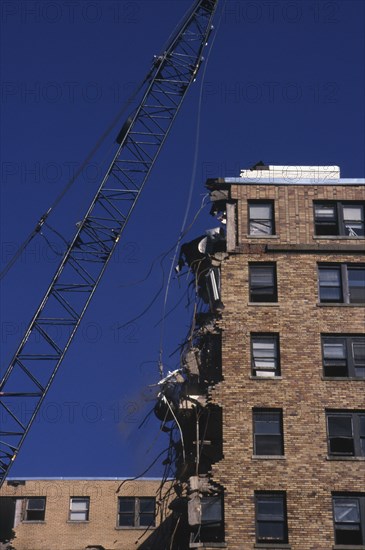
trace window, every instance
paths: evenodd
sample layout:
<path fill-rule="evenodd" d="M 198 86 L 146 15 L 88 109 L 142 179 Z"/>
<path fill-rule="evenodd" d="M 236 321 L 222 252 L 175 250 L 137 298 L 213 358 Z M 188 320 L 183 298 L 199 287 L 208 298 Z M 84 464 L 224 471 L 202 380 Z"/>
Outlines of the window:
<path fill-rule="evenodd" d="M 271 493 L 265 492 L 255 492 L 256 523 L 256 543 L 262 543 L 269 544 L 288 543 L 288 538 L 286 500 L 285 493 L 281 492 L 275 492 Z"/>
<path fill-rule="evenodd" d="M 249 235 L 271 235 L 275 234 L 274 221 L 274 214 L 273 201 L 249 201 L 248 205 L 249 215 Z"/>
<path fill-rule="evenodd" d="M 45 496 L 40 498 L 25 498 L 24 517 L 24 521 L 45 521 L 45 512 L 46 500 Z"/>
<path fill-rule="evenodd" d="M 352 377 L 365 378 L 365 336 L 359 336 L 335 335 L 337 336 L 322 335 L 322 350 L 324 375 L 331 377 Z"/>
<path fill-rule="evenodd" d="M 356 412 L 346 411 L 329 411 L 327 415 L 328 452 L 330 456 L 343 457 L 360 456 L 365 457 L 365 411 Z"/>
<path fill-rule="evenodd" d="M 279 348 L 279 338 L 277 334 L 259 334 L 251 334 L 251 356 L 252 372 L 253 376 L 262 377 L 271 377 L 280 375 Z"/>
<path fill-rule="evenodd" d="M 365 303 L 365 264 L 321 264 L 319 267 L 319 290 L 320 302 L 327 303 Z"/>
<path fill-rule="evenodd" d="M 155 527 L 155 498 L 151 497 L 120 497 L 118 500 L 118 527 Z"/>
<path fill-rule="evenodd" d="M 328 235 L 356 237 L 360 237 L 364 236 L 364 203 L 360 202 L 359 203 L 328 201 L 314 202 L 314 211 L 315 235 Z"/>
<path fill-rule="evenodd" d="M 343 494 L 333 494 L 332 498 L 333 504 L 333 510 L 335 537 L 335 543 L 339 545 L 352 545 L 350 546 L 363 545 L 365 542 L 365 493 L 345 493 Z"/>
<path fill-rule="evenodd" d="M 276 264 L 272 263 L 261 263 L 257 264 L 249 264 L 250 302 L 277 302 L 276 268 Z"/>
<path fill-rule="evenodd" d="M 273 409 L 253 409 L 254 451 L 254 455 L 263 455 L 267 456 L 274 455 L 278 456 L 284 454 L 283 443 L 282 411 Z"/>
<path fill-rule="evenodd" d="M 89 521 L 89 507 L 90 501 L 89 497 L 70 497 L 70 512 L 69 517 L 70 521 Z"/>

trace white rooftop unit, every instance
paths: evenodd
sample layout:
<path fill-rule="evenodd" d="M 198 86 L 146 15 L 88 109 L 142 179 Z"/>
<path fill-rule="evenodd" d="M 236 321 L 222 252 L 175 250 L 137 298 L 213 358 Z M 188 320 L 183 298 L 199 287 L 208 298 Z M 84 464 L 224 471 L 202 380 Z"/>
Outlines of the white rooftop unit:
<path fill-rule="evenodd" d="M 335 180 L 340 179 L 340 170 L 339 166 L 288 166 L 274 165 L 264 166 L 260 165 L 252 169 L 242 169 L 240 173 L 240 178 L 245 179 L 251 182 L 253 181 L 258 182 L 263 179 L 276 180 L 281 180 L 284 182 L 289 182 L 296 183 L 303 179 L 310 179 L 315 180 L 319 183 L 323 182 L 324 183 L 328 180 Z"/>

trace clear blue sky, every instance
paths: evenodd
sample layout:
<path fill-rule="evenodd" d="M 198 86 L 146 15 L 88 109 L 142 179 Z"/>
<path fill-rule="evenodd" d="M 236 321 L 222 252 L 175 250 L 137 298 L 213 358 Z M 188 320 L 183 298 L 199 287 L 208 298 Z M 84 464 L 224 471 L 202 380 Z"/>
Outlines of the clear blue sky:
<path fill-rule="evenodd" d="M 11 472 L 12 476 L 124 476 L 140 474 L 168 443 L 153 416 L 142 431 L 136 428 L 152 406 L 147 386 L 158 379 L 157 363 L 160 347 L 160 326 L 155 327 L 162 314 L 162 294 L 148 313 L 127 327 L 117 328 L 140 314 L 167 280 L 171 252 L 161 269 L 157 261 L 151 275 L 143 283 L 152 261 L 172 246 L 180 231 L 189 190 L 195 147 L 200 147 L 190 221 L 201 203 L 206 177 L 239 176 L 239 170 L 262 160 L 268 164 L 295 165 L 340 165 L 343 177 L 365 177 L 364 138 L 364 2 L 360 1 L 257 1 L 227 0 L 208 65 L 203 86 L 200 139 L 195 140 L 201 79 L 193 85 L 121 243 L 45 402 L 38 421 L 34 425 Z M 71 167 L 79 165 L 120 108 L 133 86 L 140 81 L 191 2 L 187 0 L 92 0 L 23 2 L 4 0 L 1 5 L 2 40 L 1 133 L 1 262 L 4 266 L 14 248 L 24 239 L 67 182 Z M 58 263 L 54 254 L 42 239 L 34 242 L 3 283 L 1 298 L 1 363 L 3 372 Z M 92 165 L 61 205 L 53 224 L 70 237 L 98 183 L 98 170 Z M 171 356 L 187 333 L 191 311 L 184 301 L 166 321 L 163 342 L 165 370 L 178 367 L 178 353 Z M 171 281 L 168 309 L 178 301 L 186 289 L 186 278 Z M 189 240 L 216 224 L 205 210 L 190 232 Z M 159 475 L 161 468 L 155 467 L 149 474 Z"/>

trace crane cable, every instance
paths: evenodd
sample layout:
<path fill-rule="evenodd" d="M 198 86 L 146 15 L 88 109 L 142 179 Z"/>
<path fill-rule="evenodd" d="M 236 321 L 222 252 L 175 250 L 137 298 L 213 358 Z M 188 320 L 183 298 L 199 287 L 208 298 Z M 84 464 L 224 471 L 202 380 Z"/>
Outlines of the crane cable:
<path fill-rule="evenodd" d="M 122 116 L 125 112 L 129 104 L 134 101 L 136 97 L 150 77 L 153 69 L 153 65 L 152 67 L 144 78 L 127 99 L 120 110 L 106 129 L 102 134 L 79 167 L 71 177 L 59 195 L 58 195 L 49 208 L 41 217 L 32 231 L 19 247 L 12 258 L 11 258 L 2 271 L 0 271 L 0 281 L 4 278 L 20 257 L 24 251 L 36 235 L 41 232 L 41 229 L 53 209 L 55 209 L 91 160 L 119 121 Z"/>
<path fill-rule="evenodd" d="M 198 111 L 195 144 L 195 149 L 191 179 L 186 207 L 183 221 L 171 263 L 164 298 L 162 319 L 160 337 L 159 370 L 161 378 L 164 376 L 162 358 L 163 358 L 163 347 L 164 331 L 165 325 L 164 321 L 166 314 L 166 310 L 168 297 L 172 275 L 181 241 L 186 232 L 185 229 L 186 224 L 191 205 L 192 197 L 197 170 L 197 166 L 199 150 L 200 126 L 201 120 L 202 106 L 203 90 L 206 72 L 210 56 L 222 19 L 223 12 L 226 1 L 225 0 L 221 14 L 217 25 L 217 29 L 213 36 L 204 66 L 201 82 L 198 105 Z"/>

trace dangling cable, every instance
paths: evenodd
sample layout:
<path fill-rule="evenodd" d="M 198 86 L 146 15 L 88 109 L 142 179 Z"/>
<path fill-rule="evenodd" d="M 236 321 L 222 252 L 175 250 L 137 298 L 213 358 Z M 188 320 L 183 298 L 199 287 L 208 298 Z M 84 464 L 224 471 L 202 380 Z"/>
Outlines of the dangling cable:
<path fill-rule="evenodd" d="M 149 77 L 151 73 L 151 69 L 147 75 L 135 89 L 107 128 L 103 133 L 89 153 L 82 163 L 66 184 L 64 188 L 51 205 L 47 212 L 42 216 L 33 230 L 19 247 L 18 249 L 0 273 L 0 281 L 4 278 L 36 235 L 40 232 L 41 228 L 52 211 L 60 202 L 73 185 L 84 169 L 99 149 L 119 121 L 121 117 L 125 112 L 129 104 L 134 101 L 134 100 Z"/>
<path fill-rule="evenodd" d="M 217 35 L 217 31 L 213 37 L 203 69 L 198 104 L 198 111 L 195 144 L 195 150 L 192 173 L 186 208 L 182 225 L 175 249 L 174 255 L 171 263 L 164 299 L 162 319 L 163 317 L 164 320 L 168 296 L 172 275 L 173 269 L 175 265 L 179 247 L 182 239 L 191 205 L 192 197 L 196 175 L 199 150 L 200 127 L 202 107 L 203 89 L 207 67 L 214 42 Z M 163 378 L 163 366 L 162 362 L 163 350 L 164 326 L 164 321 L 161 325 L 159 363 L 159 369 L 161 378 Z M 217 26 L 218 31 L 222 17 L 222 13 Z"/>

